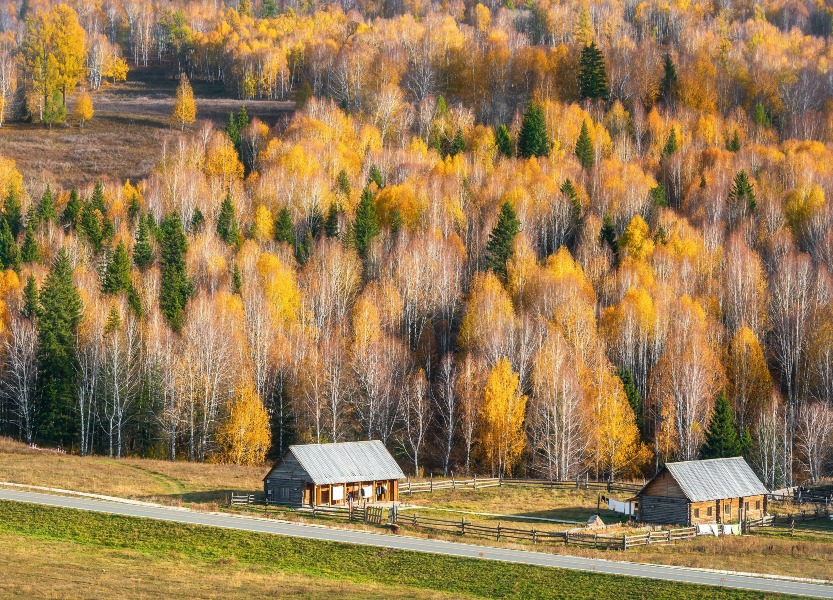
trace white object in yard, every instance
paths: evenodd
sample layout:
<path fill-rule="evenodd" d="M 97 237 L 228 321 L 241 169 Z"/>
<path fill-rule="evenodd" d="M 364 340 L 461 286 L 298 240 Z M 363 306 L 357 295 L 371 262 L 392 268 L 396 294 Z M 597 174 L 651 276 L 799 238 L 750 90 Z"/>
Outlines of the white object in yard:
<path fill-rule="evenodd" d="M 700 535 L 707 535 L 711 534 L 711 526 L 707 524 L 698 524 L 697 527 L 697 534 Z"/>
<path fill-rule="evenodd" d="M 723 528 L 723 532 L 722 530 L 723 535 L 733 535 L 733 529 L 731 525 L 724 525 Z"/>
<path fill-rule="evenodd" d="M 344 486 L 340 485 L 338 486 L 333 486 L 332 491 L 332 501 L 340 501 L 344 499 Z"/>
<path fill-rule="evenodd" d="M 366 486 L 361 488 L 361 497 L 364 498 L 368 498 L 372 497 L 373 489 L 372 491 L 372 486 Z"/>
<path fill-rule="evenodd" d="M 623 514 L 631 516 L 635 514 L 634 508 L 634 504 L 631 502 L 615 501 L 617 500 L 608 499 L 608 508 L 613 511 Z"/>
<path fill-rule="evenodd" d="M 714 536 L 717 537 L 719 536 L 719 525 L 715 524 L 710 524 L 710 528 Z"/>

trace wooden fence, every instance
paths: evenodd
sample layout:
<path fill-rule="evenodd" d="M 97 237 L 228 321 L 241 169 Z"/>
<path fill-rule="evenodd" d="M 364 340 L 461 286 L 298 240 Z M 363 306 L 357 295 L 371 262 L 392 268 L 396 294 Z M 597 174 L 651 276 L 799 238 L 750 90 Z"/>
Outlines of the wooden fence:
<path fill-rule="evenodd" d="M 458 521 L 421 516 L 416 513 L 399 517 L 398 525 L 456 534 L 462 536 L 469 535 L 497 540 L 526 541 L 534 543 L 560 543 L 606 549 L 626 550 L 634 547 L 660 543 L 669 543 L 695 537 L 697 533 L 696 527 L 691 527 L 668 530 L 616 535 L 590 532 L 550 531 L 510 527 L 505 527 L 499 522 L 496 527 L 472 523 L 462 518 Z"/>
<path fill-rule="evenodd" d="M 447 479 L 441 479 L 431 476 L 428 481 L 413 482 L 409 477 L 401 489 L 406 494 L 423 493 L 430 493 L 441 490 L 462 490 L 469 489 L 474 490 L 495 487 L 540 487 L 554 489 L 577 489 L 612 492 L 635 493 L 641 490 L 644 484 L 628 482 L 600 482 L 578 479 L 574 481 L 556 481 L 531 479 L 476 478 L 457 480 L 452 473 L 451 477 Z"/>
<path fill-rule="evenodd" d="M 353 522 L 362 522 L 380 525 L 388 521 L 388 515 L 386 509 L 381 507 L 367 506 L 360 508 L 356 507 L 351 510 L 346 507 L 314 506 L 308 510 L 302 511 L 301 514 L 307 513 L 314 517 L 348 521 Z"/>
<path fill-rule="evenodd" d="M 758 519 L 747 521 L 743 523 L 744 531 L 748 533 L 754 533 L 754 530 L 763 527 L 780 526 L 784 526 L 788 525 L 794 527 L 795 523 L 823 519 L 830 519 L 833 515 L 833 511 L 828 507 L 818 507 L 811 510 L 803 510 L 793 513 L 789 513 L 781 515 L 766 515 Z"/>
<path fill-rule="evenodd" d="M 247 494 L 243 493 L 241 494 L 232 492 L 230 496 L 229 503 L 232 506 L 247 505 L 251 505 L 256 503 L 256 498 L 254 494 Z"/>

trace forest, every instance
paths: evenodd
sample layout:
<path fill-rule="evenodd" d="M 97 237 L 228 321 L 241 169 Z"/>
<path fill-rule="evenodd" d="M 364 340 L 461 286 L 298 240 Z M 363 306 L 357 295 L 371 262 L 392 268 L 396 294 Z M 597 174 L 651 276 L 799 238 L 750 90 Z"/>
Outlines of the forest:
<path fill-rule="evenodd" d="M 0 7 L 0 128 L 14 123 L 59 133 L 94 120 L 97 93 L 150 68 L 179 83 L 170 124 L 175 136 L 161 145 L 152 175 L 138 182 L 107 178 L 65 189 L 44 174 L 23 172 L 0 150 L 0 370 L 0 434 L 77 453 L 258 464 L 294 443 L 382 439 L 410 473 L 481 473 L 563 479 L 587 476 L 613 480 L 651 476 L 665 461 L 743 455 L 772 488 L 833 476 L 833 209 L 826 199 L 833 191 L 833 10 L 822 0 L 527 0 L 523 1 L 315 0 L 20 0 Z M 200 119 L 196 82 L 214 83 L 238 100 L 293 100 L 296 111 L 269 123 L 235 110 L 223 125 Z"/>

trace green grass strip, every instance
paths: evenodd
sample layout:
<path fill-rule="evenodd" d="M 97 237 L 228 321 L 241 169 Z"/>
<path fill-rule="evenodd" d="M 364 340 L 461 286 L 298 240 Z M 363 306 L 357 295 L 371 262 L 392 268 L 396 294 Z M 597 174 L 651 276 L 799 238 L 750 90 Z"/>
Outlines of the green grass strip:
<path fill-rule="evenodd" d="M 95 547 L 131 549 L 159 556 L 176 556 L 190 560 L 214 562 L 234 557 L 238 562 L 281 571 L 334 579 L 408 586 L 492 598 L 518 598 L 531 599 L 574 598 L 731 599 L 786 597 L 745 591 L 515 564 L 301 539 L 282 536 L 166 522 L 4 501 L 0 501 L 0 532 L 26 535 L 48 540 L 66 541 Z"/>

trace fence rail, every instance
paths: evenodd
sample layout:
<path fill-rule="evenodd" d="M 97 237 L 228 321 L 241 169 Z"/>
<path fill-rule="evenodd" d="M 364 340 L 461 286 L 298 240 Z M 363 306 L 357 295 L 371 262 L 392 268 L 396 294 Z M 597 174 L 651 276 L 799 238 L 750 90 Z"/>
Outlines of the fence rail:
<path fill-rule="evenodd" d="M 695 527 L 621 535 L 566 531 L 544 531 L 511 527 L 505 527 L 499 522 L 496 527 L 471 523 L 463 518 L 459 521 L 420 516 L 417 512 L 399 519 L 398 524 L 411 527 L 457 534 L 488 538 L 497 540 L 528 541 L 534 543 L 560 543 L 604 549 L 626 550 L 633 547 L 661 543 L 669 543 L 694 537 L 698 534 Z"/>
<path fill-rule="evenodd" d="M 833 511 L 828 507 L 818 507 L 811 510 L 803 510 L 793 513 L 789 513 L 781 515 L 767 515 L 758 519 L 746 521 L 744 525 L 746 533 L 753 533 L 755 529 L 783 525 L 788 525 L 793 528 L 796 522 L 800 522 L 823 519 L 830 519 L 833 515 Z"/>
<path fill-rule="evenodd" d="M 462 490 L 469 489 L 474 490 L 495 487 L 540 487 L 554 489 L 577 489 L 612 492 L 635 493 L 642 489 L 643 484 L 630 482 L 598 482 L 579 479 L 571 481 L 556 481 L 533 479 L 476 478 L 457 480 L 452 474 L 451 478 L 445 479 L 430 477 L 428 481 L 412 481 L 409 477 L 401 489 L 405 494 L 424 493 L 429 493 L 442 490 Z"/>

